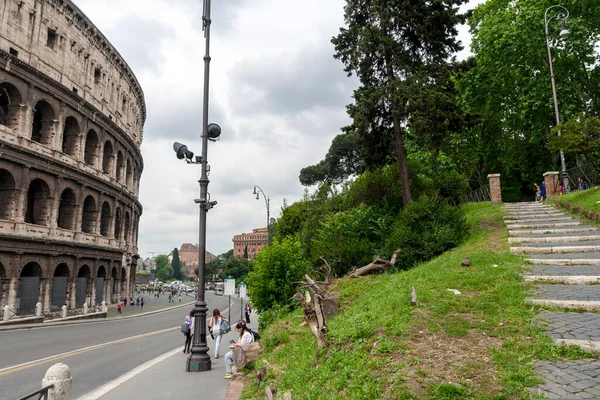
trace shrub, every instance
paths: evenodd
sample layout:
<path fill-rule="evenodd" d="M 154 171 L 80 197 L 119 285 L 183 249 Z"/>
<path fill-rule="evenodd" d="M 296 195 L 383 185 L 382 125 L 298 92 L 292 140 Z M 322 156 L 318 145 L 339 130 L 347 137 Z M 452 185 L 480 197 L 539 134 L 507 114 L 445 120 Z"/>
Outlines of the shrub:
<path fill-rule="evenodd" d="M 255 259 L 253 270 L 249 273 L 247 278 L 248 292 L 252 294 L 252 303 L 260 314 L 277 304 L 285 304 L 296 292 L 295 282 L 300 282 L 309 269 L 309 263 L 303 258 L 300 243 L 295 238 L 286 238 L 281 241 L 274 241 L 270 246 L 264 247 Z"/>
<path fill-rule="evenodd" d="M 468 225 L 460 208 L 449 205 L 445 200 L 434 199 L 423 196 L 419 200 L 409 203 L 401 212 L 393 227 L 387 243 L 387 253 L 388 257 L 396 249 L 401 249 L 396 262 L 396 268 L 407 269 L 420 262 L 428 260 L 459 244 L 468 233 Z"/>

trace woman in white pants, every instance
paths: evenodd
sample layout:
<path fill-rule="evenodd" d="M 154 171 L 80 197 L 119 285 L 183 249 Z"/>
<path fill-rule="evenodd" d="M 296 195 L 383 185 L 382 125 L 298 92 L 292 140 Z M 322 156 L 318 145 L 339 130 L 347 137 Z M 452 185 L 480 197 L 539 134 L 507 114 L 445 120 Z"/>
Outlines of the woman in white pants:
<path fill-rule="evenodd" d="M 215 341 L 215 357 L 216 359 L 220 358 L 220 345 L 221 339 L 224 333 L 221 329 L 221 322 L 225 321 L 229 324 L 228 320 L 221 316 L 220 310 L 215 308 L 213 311 L 213 315 L 209 322 L 209 329 Z"/>
<path fill-rule="evenodd" d="M 239 338 L 237 342 L 230 347 L 234 347 L 241 345 L 249 344 L 254 342 L 254 337 L 251 331 L 247 326 L 245 321 L 241 320 L 236 324 L 236 330 L 239 334 Z M 226 373 L 224 377 L 226 379 L 231 379 L 232 377 L 233 350 L 231 350 L 225 354 L 225 361 Z"/>

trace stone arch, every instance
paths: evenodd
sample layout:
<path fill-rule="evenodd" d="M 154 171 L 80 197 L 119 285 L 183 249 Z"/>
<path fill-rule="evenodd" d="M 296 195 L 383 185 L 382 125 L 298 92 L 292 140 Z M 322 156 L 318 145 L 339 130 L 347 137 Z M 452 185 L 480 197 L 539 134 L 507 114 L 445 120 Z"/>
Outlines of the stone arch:
<path fill-rule="evenodd" d="M 75 194 L 72 189 L 66 188 L 62 193 L 60 199 L 58 216 L 57 220 L 57 224 L 59 228 L 70 230 L 75 230 L 76 217 L 77 205 L 77 200 Z"/>
<path fill-rule="evenodd" d="M 122 151 L 118 151 L 117 156 L 116 173 L 116 177 L 117 181 L 121 182 L 123 181 L 123 177 L 124 159 Z"/>
<path fill-rule="evenodd" d="M 0 169 L 0 219 L 10 220 L 14 219 L 14 211 L 16 208 L 19 194 L 14 177 L 7 169 Z"/>
<path fill-rule="evenodd" d="M 97 212 L 96 202 L 94 198 L 89 194 L 85 199 L 83 204 L 82 215 L 82 225 L 81 230 L 86 233 L 94 233 L 95 229 L 96 222 L 97 216 Z"/>
<path fill-rule="evenodd" d="M 26 314 L 35 314 L 36 305 L 39 301 L 40 293 L 40 284 L 42 276 L 42 269 L 38 263 L 34 262 L 30 262 L 24 266 L 20 273 L 18 294 L 17 301 L 17 313 L 21 315 Z"/>
<path fill-rule="evenodd" d="M 25 209 L 25 222 L 27 223 L 47 226 L 51 211 L 51 207 L 50 190 L 48 185 L 43 179 L 33 179 L 30 183 L 27 193 L 27 203 Z"/>
<path fill-rule="evenodd" d="M 122 282 L 126 282 L 127 278 L 127 274 L 126 269 L 125 267 L 121 267 L 121 280 Z"/>
<path fill-rule="evenodd" d="M 51 144 L 54 134 L 55 112 L 52 106 L 46 100 L 40 100 L 35 104 L 33 112 L 33 119 L 31 135 L 31 140 L 47 145 Z"/>
<path fill-rule="evenodd" d="M 100 234 L 105 237 L 109 235 L 109 231 L 111 218 L 112 217 L 111 212 L 111 208 L 108 202 L 104 201 L 102 205 L 101 213 Z"/>
<path fill-rule="evenodd" d="M 51 295 L 51 303 L 50 307 L 52 311 L 56 311 L 61 309 L 63 305 L 67 304 L 68 288 L 68 284 L 70 272 L 68 265 L 65 263 L 59 263 L 55 269 L 53 276 Z"/>
<path fill-rule="evenodd" d="M 0 85 L 0 125 L 3 125 L 14 130 L 18 128 L 18 122 L 22 107 L 22 97 L 18 89 L 13 85 L 7 82 L 2 82 Z"/>
<path fill-rule="evenodd" d="M 126 171 L 125 184 L 127 187 L 131 187 L 132 171 L 131 161 L 128 159 L 126 163 Z"/>
<path fill-rule="evenodd" d="M 90 129 L 86 135 L 85 148 L 84 159 L 85 163 L 92 166 L 96 165 L 97 154 L 98 144 L 98 136 L 94 130 Z"/>
<path fill-rule="evenodd" d="M 75 302 L 76 308 L 81 308 L 86 302 L 88 291 L 88 287 L 91 276 L 91 272 L 90 268 L 87 264 L 83 264 L 79 269 L 77 276 L 75 296 Z"/>
<path fill-rule="evenodd" d="M 107 273 L 106 268 L 102 265 L 100 265 L 97 272 L 96 277 L 96 292 L 95 303 L 98 304 L 102 303 L 104 300 L 104 296 L 105 282 L 107 277 Z M 100 310 L 103 311 L 105 310 Z"/>
<path fill-rule="evenodd" d="M 115 220 L 114 234 L 114 238 L 118 240 L 122 239 L 121 238 L 122 222 L 122 216 L 121 209 L 117 206 Z"/>
<path fill-rule="evenodd" d="M 109 140 L 107 140 L 104 145 L 103 154 L 103 159 L 102 168 L 104 173 L 106 174 L 110 174 L 112 170 L 114 152 L 112 144 Z"/>
<path fill-rule="evenodd" d="M 62 142 L 62 152 L 71 156 L 74 157 L 77 155 L 79 136 L 80 138 L 80 127 L 78 122 L 76 118 L 72 116 L 66 118 L 63 131 Z"/>
<path fill-rule="evenodd" d="M 126 211 L 125 214 L 125 220 L 124 235 L 124 239 L 127 243 L 130 241 L 130 237 L 131 221 L 130 215 L 128 211 Z"/>

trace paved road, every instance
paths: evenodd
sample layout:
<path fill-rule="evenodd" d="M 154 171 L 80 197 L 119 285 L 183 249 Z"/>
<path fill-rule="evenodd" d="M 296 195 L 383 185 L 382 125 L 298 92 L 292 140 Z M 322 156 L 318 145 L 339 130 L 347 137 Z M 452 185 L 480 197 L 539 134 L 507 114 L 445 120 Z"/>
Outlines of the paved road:
<path fill-rule="evenodd" d="M 179 330 L 183 319 L 192 307 L 186 307 L 154 314 L 128 319 L 105 320 L 91 323 L 0 332 L 0 398 L 5 399 L 14 399 L 39 389 L 45 373 L 52 364 L 59 362 L 69 365 L 73 374 L 73 398 L 77 398 L 115 379 L 136 367 L 156 357 L 183 345 L 183 337 Z M 227 308 L 228 296 L 215 296 L 207 293 L 207 301 L 210 313 L 215 306 L 222 310 Z M 232 296 L 232 316 L 238 317 L 239 301 Z"/>

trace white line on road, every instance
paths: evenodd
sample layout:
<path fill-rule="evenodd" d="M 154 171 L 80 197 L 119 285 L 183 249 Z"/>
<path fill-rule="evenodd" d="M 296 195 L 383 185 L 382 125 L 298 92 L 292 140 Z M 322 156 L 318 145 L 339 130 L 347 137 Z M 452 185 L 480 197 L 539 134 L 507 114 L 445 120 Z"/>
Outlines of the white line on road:
<path fill-rule="evenodd" d="M 177 348 L 153 359 L 137 367 L 129 372 L 91 392 L 79 398 L 78 400 L 95 400 L 107 393 L 139 374 L 164 360 L 180 352 L 181 346 Z"/>

